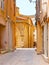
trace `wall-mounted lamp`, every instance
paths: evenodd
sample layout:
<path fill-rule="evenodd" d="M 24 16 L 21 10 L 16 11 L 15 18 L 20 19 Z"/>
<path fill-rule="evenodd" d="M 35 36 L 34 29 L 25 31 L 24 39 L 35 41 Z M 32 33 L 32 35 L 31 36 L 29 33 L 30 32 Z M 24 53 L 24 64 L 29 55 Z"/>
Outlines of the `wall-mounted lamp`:
<path fill-rule="evenodd" d="M 42 12 L 43 11 L 40 11 L 40 15 Z"/>

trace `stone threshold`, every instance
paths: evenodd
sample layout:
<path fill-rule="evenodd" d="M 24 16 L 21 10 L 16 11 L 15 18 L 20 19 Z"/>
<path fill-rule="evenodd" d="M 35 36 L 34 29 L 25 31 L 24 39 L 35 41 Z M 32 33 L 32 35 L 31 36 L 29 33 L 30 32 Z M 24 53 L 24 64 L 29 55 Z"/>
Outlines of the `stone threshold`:
<path fill-rule="evenodd" d="M 6 49 L 2 50 L 4 49 L 0 50 L 0 54 L 4 54 L 10 52 L 12 52 L 17 49 L 10 49 L 4 50 Z"/>
<path fill-rule="evenodd" d="M 36 48 L 16 48 L 16 50 L 36 50 Z"/>

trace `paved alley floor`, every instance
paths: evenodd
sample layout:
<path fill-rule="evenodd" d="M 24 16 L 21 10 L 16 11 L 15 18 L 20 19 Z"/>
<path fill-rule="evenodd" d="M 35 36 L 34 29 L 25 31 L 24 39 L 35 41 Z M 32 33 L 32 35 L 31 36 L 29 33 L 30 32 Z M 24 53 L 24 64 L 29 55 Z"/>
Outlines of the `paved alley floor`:
<path fill-rule="evenodd" d="M 24 49 L 26 50 L 22 49 L 24 50 L 20 49 L 21 50 L 18 49 L 13 52 L 8 53 L 0 55 L 0 65 L 49 65 L 49 64 L 44 61 L 41 55 L 37 55 L 34 49 L 27 49 L 29 50 Z"/>

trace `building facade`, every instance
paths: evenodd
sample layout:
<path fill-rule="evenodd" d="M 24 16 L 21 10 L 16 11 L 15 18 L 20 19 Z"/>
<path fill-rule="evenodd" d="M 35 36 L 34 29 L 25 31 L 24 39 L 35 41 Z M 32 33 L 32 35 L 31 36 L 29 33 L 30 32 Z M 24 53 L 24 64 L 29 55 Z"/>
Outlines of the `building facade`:
<path fill-rule="evenodd" d="M 41 8 L 40 6 L 41 2 L 40 1 L 42 0 L 36 0 L 36 17 L 37 29 L 37 54 L 43 53 L 42 52 L 42 30 L 40 22 L 41 20 L 40 21 L 41 17 L 40 18 L 41 15 L 41 10 L 40 12 Z"/>
<path fill-rule="evenodd" d="M 6 52 L 10 50 L 12 50 L 15 49 L 15 21 L 16 21 L 16 15 L 15 15 L 16 13 L 15 12 L 16 10 L 15 0 L 0 0 L 0 49 L 1 51 L 0 52 L 3 53 L 4 51 Z M 14 13 L 12 14 L 12 13 Z M 10 7 L 9 6 L 10 6 Z M 3 52 L 2 51 L 3 51 Z"/>
<path fill-rule="evenodd" d="M 36 20 L 37 21 L 37 28 L 38 28 L 38 20 L 37 19 L 39 19 L 40 27 L 41 27 L 41 30 L 40 31 L 37 29 L 37 41 L 41 39 L 42 39 L 40 44 L 40 42 L 39 43 L 37 42 L 37 48 L 39 51 L 38 44 L 40 45 L 41 48 L 42 48 L 41 50 L 42 50 L 43 56 L 49 62 L 49 14 L 48 13 L 49 13 L 49 6 L 48 5 L 49 5 L 49 0 L 39 0 L 40 1 L 40 4 L 39 5 L 40 5 L 40 7 L 38 7 L 38 4 L 37 5 L 38 8 L 36 10 L 38 10 L 38 12 L 36 12 L 37 13 L 36 15 L 37 16 L 36 18 L 37 18 Z M 39 16 L 37 16 L 38 13 L 39 12 Z M 38 36 L 40 36 L 38 39 Z M 40 34 L 40 33 L 42 33 Z M 38 18 L 37 17 L 38 17 Z M 39 29 L 40 29 L 40 28 Z M 39 31 L 39 32 L 38 32 Z M 38 34 L 39 34 L 39 35 Z M 41 36 L 40 36 L 41 35 Z M 41 45 L 42 44 L 42 45 Z"/>
<path fill-rule="evenodd" d="M 16 16 L 16 48 L 33 48 L 34 40 L 33 34 L 34 30 L 34 28 L 31 18 L 28 17 L 23 15 L 18 15 L 20 16 Z"/>

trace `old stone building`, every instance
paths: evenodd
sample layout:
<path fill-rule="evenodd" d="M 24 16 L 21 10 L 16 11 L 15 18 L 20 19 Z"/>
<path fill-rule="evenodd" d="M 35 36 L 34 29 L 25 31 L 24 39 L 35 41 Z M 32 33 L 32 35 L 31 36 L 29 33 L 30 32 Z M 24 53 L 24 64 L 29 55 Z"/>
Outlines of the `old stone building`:
<path fill-rule="evenodd" d="M 49 7 L 48 6 L 49 1 L 48 0 L 41 0 L 37 2 L 40 2 L 40 4 L 39 3 L 37 3 L 37 9 L 36 8 L 37 12 L 36 13 L 37 13 L 36 15 L 36 21 L 37 21 L 37 52 L 39 52 L 42 51 L 43 55 L 44 58 L 47 60 L 49 59 L 49 14 L 48 15 Z M 37 14 L 39 14 L 39 16 Z M 39 37 L 40 34 L 40 37 Z M 41 46 L 41 49 L 40 49 Z M 38 13 L 38 12 L 40 12 Z M 39 17 L 37 18 L 37 17 Z M 38 7 L 39 6 L 39 7 Z M 40 26 L 40 27 L 39 26 Z"/>
<path fill-rule="evenodd" d="M 1 54 L 3 50 L 3 52 L 6 51 L 4 52 L 11 50 L 15 48 L 15 24 L 16 18 L 15 13 L 16 9 L 15 5 L 15 1 L 11 0 L 10 1 L 8 0 L 0 0 L 0 48 L 1 52 L 0 50 Z M 12 2 L 11 3 L 11 1 L 12 1 Z M 9 8 L 9 6 L 10 6 L 10 7 Z M 12 15 L 12 13 L 13 13 L 13 14 Z"/>
<path fill-rule="evenodd" d="M 17 65 L 15 64 L 20 65 L 28 65 L 26 64 L 31 65 L 38 65 L 39 62 L 39 65 L 47 65 L 49 64 L 45 62 L 46 60 L 48 62 L 49 62 L 49 0 L 26 0 L 26 2 L 23 0 L 20 1 L 24 1 L 26 4 L 25 6 L 28 7 L 28 3 L 30 4 L 27 12 L 31 9 L 32 6 L 30 8 L 30 5 L 33 5 L 35 6 L 36 3 L 36 14 L 32 15 L 25 15 L 21 13 L 20 15 L 19 11 L 20 13 L 19 8 L 19 6 L 17 6 L 16 1 L 17 0 L 0 0 L 0 65 Z M 20 6 L 22 4 L 22 9 L 23 7 L 23 2 L 20 4 L 20 3 L 19 1 Z M 10 52 L 11 53 L 6 53 L 6 52 Z M 45 61 L 44 60 L 43 62 L 43 58 L 44 58 Z M 25 12 L 27 10 L 26 8 Z M 33 12 L 34 14 L 34 9 Z M 7 54 L 2 54 L 5 53 Z M 12 51 L 14 52 L 11 52 Z"/>
<path fill-rule="evenodd" d="M 33 16 L 26 16 L 19 13 L 19 7 L 16 7 L 16 48 L 33 48 L 34 42 L 34 37 L 33 33 L 35 29 L 34 28 L 33 21 L 32 23 L 31 17 L 35 17 Z"/>
<path fill-rule="evenodd" d="M 42 32 L 41 23 L 40 25 L 41 19 L 40 21 L 41 17 L 40 19 L 41 14 L 41 10 L 40 12 L 41 7 L 40 6 L 41 2 L 40 1 L 42 0 L 36 0 L 36 16 L 37 28 L 37 51 L 38 55 L 40 53 L 42 53 Z"/>
<path fill-rule="evenodd" d="M 34 33 L 34 27 L 32 21 L 29 17 L 20 15 L 18 16 L 16 16 L 16 48 L 33 48 L 34 40 L 33 31 Z"/>

